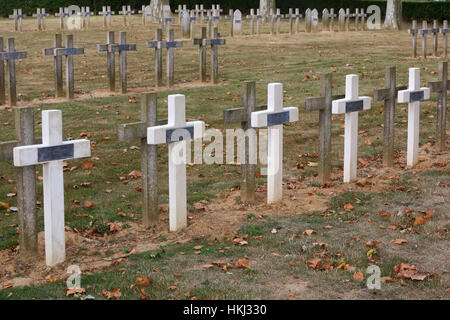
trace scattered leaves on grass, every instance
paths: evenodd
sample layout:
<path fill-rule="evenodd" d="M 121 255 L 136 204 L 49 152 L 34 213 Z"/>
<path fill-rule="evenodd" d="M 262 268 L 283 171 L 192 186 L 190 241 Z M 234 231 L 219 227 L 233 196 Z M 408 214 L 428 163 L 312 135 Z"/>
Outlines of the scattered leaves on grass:
<path fill-rule="evenodd" d="M 82 294 L 86 293 L 86 289 L 84 288 L 73 288 L 71 289 L 66 289 L 66 296 L 68 296 L 76 294 Z"/>
<path fill-rule="evenodd" d="M 84 170 L 92 169 L 94 167 L 94 163 L 93 162 L 89 160 L 86 160 L 82 163 L 81 168 Z"/>
<path fill-rule="evenodd" d="M 408 243 L 408 240 L 404 239 L 402 239 L 398 238 L 400 239 L 395 239 L 390 241 L 395 244 L 400 245 L 404 243 Z"/>
<path fill-rule="evenodd" d="M 422 281 L 427 277 L 427 275 L 421 274 L 419 272 L 416 266 L 406 263 L 399 263 L 401 264 L 395 266 L 394 268 L 395 276 L 398 278 L 408 279 Z"/>
<path fill-rule="evenodd" d="M 141 286 L 145 287 L 149 286 L 152 282 L 150 281 L 148 277 L 138 277 L 136 281 L 136 284 Z"/>
<path fill-rule="evenodd" d="M 237 259 L 237 260 L 235 264 L 236 268 L 250 269 L 250 267 L 247 259 L 245 258 L 241 258 Z"/>
<path fill-rule="evenodd" d="M 109 300 L 112 299 L 119 299 L 121 296 L 121 292 L 120 288 L 117 288 L 112 291 L 111 292 L 106 290 L 102 290 L 102 294 L 105 298 Z"/>

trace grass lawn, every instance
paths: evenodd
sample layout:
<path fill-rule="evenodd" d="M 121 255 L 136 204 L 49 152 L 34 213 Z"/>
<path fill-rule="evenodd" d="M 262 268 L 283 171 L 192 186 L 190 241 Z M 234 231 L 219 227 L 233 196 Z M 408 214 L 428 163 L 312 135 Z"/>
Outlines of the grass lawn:
<path fill-rule="evenodd" d="M 64 268 L 88 256 L 106 261 L 105 265 L 89 272 L 89 264 L 85 265 L 82 285 L 88 294 L 102 299 L 102 290 L 121 289 L 121 298 L 231 298 L 448 298 L 448 263 L 448 184 L 448 153 L 437 154 L 434 150 L 436 95 L 421 104 L 420 142 L 422 159 L 434 159 L 420 172 L 404 169 L 407 126 L 407 104 L 398 105 L 396 112 L 396 153 L 395 176 L 387 194 L 382 188 L 359 187 L 354 184 L 339 187 L 342 183 L 344 116 L 334 116 L 332 132 L 334 194 L 330 194 L 315 179 L 316 167 L 307 165 L 316 161 L 318 113 L 304 111 L 304 99 L 319 94 L 320 72 L 333 72 L 334 94 L 344 93 L 345 74 L 359 74 L 360 95 L 372 95 L 373 89 L 383 86 L 384 68 L 389 65 L 397 66 L 397 84 L 407 84 L 409 67 L 421 67 L 421 86 L 437 78 L 437 63 L 445 58 L 431 57 L 427 60 L 411 58 L 411 37 L 406 31 L 394 32 L 377 31 L 270 36 L 265 24 L 262 35 L 227 38 L 227 44 L 219 49 L 220 83 L 216 86 L 198 83 L 198 48 L 186 40 L 183 48 L 175 50 L 175 87 L 170 90 L 154 88 L 154 51 L 145 48 L 145 41 L 154 39 L 155 24 L 143 28 L 138 17 L 133 18 L 133 26 L 122 29 L 120 16 L 113 19 L 114 31 L 127 31 L 128 42 L 137 44 L 138 51 L 128 53 L 128 95 L 109 94 L 107 90 L 105 54 L 96 52 L 96 45 L 107 41 L 101 18 L 94 17 L 90 31 L 74 31 L 74 47 L 85 47 L 85 56 L 75 56 L 75 86 L 77 99 L 69 102 L 53 99 L 53 65 L 51 57 L 42 57 L 42 49 L 52 46 L 58 19 L 48 19 L 48 32 L 36 32 L 34 20 L 25 20 L 23 33 L 14 34 L 11 21 L 0 19 L 0 33 L 4 38 L 15 37 L 17 51 L 28 50 L 28 58 L 16 63 L 19 104 L 36 106 L 36 136 L 41 135 L 41 110 L 60 109 L 63 113 L 64 139 L 88 135 L 93 145 L 92 156 L 93 168 L 84 171 L 81 166 L 84 159 L 68 161 L 64 175 L 66 225 L 74 233 L 86 236 L 91 230 L 102 230 L 107 222 L 116 222 L 123 228 L 117 235 L 138 230 L 147 245 L 128 257 L 129 252 L 141 242 L 138 237 L 122 243 L 113 236 L 95 239 L 99 244 L 97 250 L 85 242 L 69 247 L 69 261 L 54 270 L 46 270 L 40 257 L 39 266 L 17 262 L 18 218 L 14 211 L 0 207 L 0 252 L 11 259 L 10 267 L 0 271 L 0 288 L 15 278 L 29 279 L 33 269 L 40 275 L 32 276 L 34 286 L 0 290 L 0 298 L 65 298 Z M 221 226 L 207 215 L 223 210 L 220 205 L 227 195 L 236 193 L 240 178 L 238 166 L 200 164 L 188 167 L 188 205 L 191 226 L 179 236 L 168 233 L 168 203 L 167 146 L 159 146 L 159 193 L 162 206 L 160 227 L 149 231 L 139 229 L 140 213 L 140 180 L 128 175 L 134 170 L 140 171 L 140 141 L 120 142 L 117 138 L 118 124 L 140 121 L 140 92 L 158 91 L 158 117 L 167 118 L 167 94 L 186 94 L 186 118 L 204 120 L 210 128 L 229 129 L 222 122 L 222 110 L 240 106 L 240 86 L 244 80 L 257 80 L 257 104 L 266 103 L 267 84 L 273 81 L 284 83 L 284 105 L 300 107 L 300 122 L 284 127 L 284 176 L 286 184 L 299 185 L 303 191 L 313 189 L 321 205 L 314 211 L 314 204 L 304 203 L 287 191 L 282 205 L 271 207 L 264 206 L 265 192 L 259 192 L 260 205 L 243 208 L 237 201 L 230 204 L 220 217 Z M 372 109 L 359 114 L 359 157 L 370 163 L 368 167 L 360 166 L 359 177 L 371 180 L 382 174 L 389 176 L 381 167 L 383 110 L 381 102 L 372 102 Z M 384 276 L 393 276 L 393 267 L 401 262 L 412 262 L 421 270 L 431 274 L 423 281 L 399 280 L 382 284 L 382 290 L 375 294 L 367 290 L 364 283 L 352 277 L 357 270 L 364 272 L 369 263 L 379 263 Z M 0 164 L 0 203 L 16 207 L 14 166 L 9 162 Z M 4 105 L 0 110 L 0 142 L 14 139 L 14 113 Z M 229 274 L 216 265 L 206 268 L 201 267 L 216 262 L 234 264 L 247 255 L 250 268 L 231 268 Z M 321 271 L 308 267 L 307 261 L 315 258 L 324 258 L 334 269 Z M 424 225 L 413 226 L 413 216 L 432 209 L 434 217 Z M 40 232 L 43 228 L 42 180 L 38 180 L 38 213 Z M 132 287 L 138 277 L 148 277 L 153 283 L 142 292 Z M 368 260 L 366 241 L 382 240 Z M 233 245 L 233 238 L 246 236 L 247 245 Z M 382 209 L 391 213 L 404 212 L 399 216 L 384 217 L 377 214 Z M 352 272 L 341 270 L 342 259 L 356 269 Z M 389 241 L 405 237 L 409 243 L 397 246 Z M 220 25 L 222 35 L 227 36 L 228 25 L 222 21 Z M 396 230 L 380 229 L 380 225 L 399 225 Z M 265 177 L 258 178 L 260 191 L 264 191 Z M 342 209 L 348 202 L 356 208 L 350 212 Z M 119 261 L 121 255 L 128 255 L 119 263 L 110 267 L 111 261 Z M 288 22 L 283 22 L 281 31 L 288 33 Z M 244 34 L 250 32 L 249 23 L 244 21 Z M 308 236 L 302 232 L 315 229 L 316 235 Z M 175 39 L 182 36 L 176 24 Z M 38 176 L 42 177 L 42 167 L 37 166 Z M 85 201 L 93 202 L 94 206 L 85 207 Z M 289 215 L 284 205 L 293 207 Z M 237 219 L 228 221 L 227 214 Z"/>

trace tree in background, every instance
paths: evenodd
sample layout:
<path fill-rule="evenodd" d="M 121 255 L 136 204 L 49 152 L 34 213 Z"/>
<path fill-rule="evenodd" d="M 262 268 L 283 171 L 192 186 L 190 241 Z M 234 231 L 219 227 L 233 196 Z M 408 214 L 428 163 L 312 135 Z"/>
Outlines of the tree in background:
<path fill-rule="evenodd" d="M 275 14 L 276 9 L 276 5 L 275 0 L 260 0 L 260 11 L 262 15 L 264 15 L 269 14 L 271 8 Z"/>
<path fill-rule="evenodd" d="M 389 29 L 395 30 L 399 30 L 401 29 L 402 17 L 402 1 L 400 0 L 387 0 L 386 15 L 384 24 L 384 28 Z"/>

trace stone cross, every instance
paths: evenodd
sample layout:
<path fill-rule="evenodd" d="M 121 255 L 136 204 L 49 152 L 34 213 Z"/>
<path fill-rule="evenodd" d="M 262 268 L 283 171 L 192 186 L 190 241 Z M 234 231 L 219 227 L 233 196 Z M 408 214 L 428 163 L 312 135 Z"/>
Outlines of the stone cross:
<path fill-rule="evenodd" d="M 352 15 L 355 17 L 355 31 L 358 31 L 359 29 L 359 25 L 360 15 L 359 8 L 356 8 L 355 10 L 355 14 Z"/>
<path fill-rule="evenodd" d="M 420 111 L 420 101 L 427 100 L 430 98 L 430 89 L 425 87 L 423 88 L 420 87 L 420 68 L 409 68 L 409 86 L 407 90 L 402 90 L 398 92 L 398 103 L 408 103 L 408 131 L 407 154 L 407 166 L 413 167 L 418 161 L 419 133 Z"/>
<path fill-rule="evenodd" d="M 8 94 L 9 104 L 10 107 L 16 106 L 17 99 L 16 90 L 16 81 L 15 60 L 27 58 L 27 52 L 17 52 L 15 49 L 15 45 L 14 38 L 8 38 L 8 40 L 6 48 L 7 52 L 0 52 L 0 63 L 3 67 L 4 61 L 6 61 L 6 65 L 9 96 Z M 4 89 L 1 88 L 1 80 L 0 82 L 0 92 L 4 92 Z M 3 48 L 3 44 L 1 43 L 0 50 Z"/>
<path fill-rule="evenodd" d="M 166 38 L 169 38 L 170 34 L 171 26 L 171 21 L 172 23 L 175 19 L 169 16 L 166 16 L 161 19 L 164 23 L 166 28 Z"/>
<path fill-rule="evenodd" d="M 434 56 L 438 56 L 438 42 L 439 30 L 439 25 L 438 20 L 434 20 L 433 23 L 433 29 L 432 27 L 431 32 L 433 35 L 433 42 Z"/>
<path fill-rule="evenodd" d="M 250 26 L 251 32 L 250 30 L 251 35 L 254 35 L 255 31 L 254 33 L 254 21 L 257 16 L 255 15 L 253 7 L 251 10 L 250 8 L 250 15 L 247 15 L 246 18 L 249 19 L 250 19 Z"/>
<path fill-rule="evenodd" d="M 365 13 L 363 8 L 360 9 L 361 25 L 361 30 L 364 31 L 366 30 L 365 18 L 367 17 L 367 14 Z"/>
<path fill-rule="evenodd" d="M 195 23 L 197 19 L 196 15 L 194 10 L 191 10 L 190 19 L 190 28 L 189 26 L 190 32 L 190 38 L 193 39 L 194 39 L 195 35 Z"/>
<path fill-rule="evenodd" d="M 311 32 L 311 9 L 308 8 L 305 12 L 305 32 Z"/>
<path fill-rule="evenodd" d="M 257 34 L 260 35 L 261 33 L 261 29 L 260 31 L 261 24 L 263 17 L 260 13 L 260 9 L 257 9 Z"/>
<path fill-rule="evenodd" d="M 302 18 L 302 14 L 300 14 L 299 8 L 296 8 L 295 11 L 295 17 L 296 33 L 300 32 L 299 31 L 299 28 L 300 18 Z"/>
<path fill-rule="evenodd" d="M 67 17 L 71 16 L 70 15 L 67 7 L 60 7 L 59 9 L 59 13 L 55 13 L 55 16 L 58 16 L 60 21 L 59 20 L 60 30 L 64 30 L 65 26 L 65 25 L 67 22 Z"/>
<path fill-rule="evenodd" d="M 422 42 L 423 58 L 425 59 L 427 55 L 427 34 L 433 33 L 432 32 L 432 30 L 427 28 L 427 21 L 423 21 L 423 25 L 422 29 L 418 30 L 419 34 L 423 35 L 422 36 Z"/>
<path fill-rule="evenodd" d="M 156 48 L 156 72 L 157 78 L 156 83 L 158 87 L 162 85 L 162 49 L 167 47 L 167 86 L 172 88 L 174 81 L 174 48 L 178 48 L 183 46 L 183 41 L 174 41 L 174 31 L 170 29 L 169 37 L 167 41 L 162 41 L 162 36 L 161 38 L 158 30 L 162 29 L 157 29 L 156 34 L 156 41 L 147 41 L 147 48 Z M 161 79 L 159 78 L 159 74 L 161 75 Z M 162 32 L 161 30 L 161 36 Z"/>
<path fill-rule="evenodd" d="M 114 38 L 114 31 L 109 31 L 107 34 L 107 44 L 103 45 L 98 45 L 98 51 L 101 52 L 107 51 L 108 80 L 109 82 L 110 91 L 115 92 L 115 53 L 118 52 L 119 54 L 119 74 L 121 86 L 121 93 L 123 94 L 127 92 L 127 51 L 136 51 L 136 44 L 128 44 L 126 41 L 126 32 L 120 32 L 120 43 L 116 45 Z"/>
<path fill-rule="evenodd" d="M 112 15 L 116 12 L 112 11 L 110 6 L 102 6 L 102 11 L 97 14 L 103 16 L 103 25 L 106 29 L 106 27 L 111 27 L 111 15 Z"/>
<path fill-rule="evenodd" d="M 226 42 L 225 39 L 221 39 L 217 28 L 214 28 L 214 32 L 213 30 L 214 36 L 210 39 L 204 39 L 203 42 L 205 46 L 206 46 L 210 45 L 212 49 L 211 62 L 211 81 L 214 85 L 218 83 L 218 46 L 221 45 L 225 45 Z"/>
<path fill-rule="evenodd" d="M 151 145 L 147 144 L 147 128 L 159 125 L 163 125 L 167 124 L 167 120 L 157 120 L 157 93 L 144 93 L 141 97 L 141 122 L 123 124 L 119 125 L 118 132 L 119 141 L 127 141 L 141 139 L 141 152 L 142 156 L 141 165 L 143 183 L 142 188 L 142 213 L 144 225 L 147 227 L 156 226 L 159 220 L 158 203 L 158 165 L 158 152 L 157 145 Z"/>
<path fill-rule="evenodd" d="M 186 122 L 185 113 L 185 95 L 168 95 L 168 124 L 160 126 L 152 126 L 147 129 L 147 142 L 151 145 L 155 145 L 169 143 L 169 157 L 168 161 L 169 165 L 169 219 L 170 231 L 177 231 L 187 226 L 187 202 L 186 179 L 186 154 L 187 144 L 189 140 L 202 138 L 205 130 L 205 123 L 201 121 Z"/>
<path fill-rule="evenodd" d="M 289 32 L 291 36 L 294 32 L 293 31 L 293 23 L 295 16 L 293 12 L 293 8 L 289 8 L 287 18 L 288 16 L 289 26 Z"/>
<path fill-rule="evenodd" d="M 242 84 L 241 95 L 241 106 L 242 107 L 224 110 L 223 115 L 223 120 L 224 124 L 229 124 L 240 123 L 244 133 L 251 128 L 251 116 L 252 112 L 259 111 L 268 106 L 256 106 L 256 81 L 246 81 Z M 242 145 L 240 145 L 238 140 L 238 148 L 242 148 L 242 150 L 238 150 L 238 154 L 243 151 L 243 157 L 244 163 L 240 163 L 241 176 L 240 197 L 243 202 L 253 203 L 255 199 L 255 170 L 256 166 L 255 161 L 252 163 L 251 159 L 256 157 L 256 146 L 255 141 L 251 141 L 249 136 L 246 135 Z"/>
<path fill-rule="evenodd" d="M 63 141 L 62 122 L 62 114 L 61 110 L 46 110 L 42 112 L 42 144 L 21 146 L 14 148 L 14 165 L 17 167 L 24 167 L 43 164 L 44 213 L 45 248 L 46 258 L 46 262 L 48 266 L 53 266 L 65 260 L 65 234 L 64 209 L 63 159 L 65 160 L 88 157 L 91 155 L 90 145 L 90 141 L 83 139 L 79 140 Z"/>
<path fill-rule="evenodd" d="M 330 10 L 329 17 L 330 21 L 329 19 L 329 31 L 334 31 L 334 20 L 337 16 L 334 12 L 334 8 L 331 8 Z"/>
<path fill-rule="evenodd" d="M 277 8 L 276 11 L 277 27 L 277 34 L 278 36 L 281 32 L 281 19 L 283 16 L 281 14 L 281 10 Z"/>
<path fill-rule="evenodd" d="M 317 9 L 313 9 L 311 12 L 311 30 L 312 32 L 316 32 L 320 31 L 318 29 L 319 21 L 319 17 Z"/>
<path fill-rule="evenodd" d="M 371 108 L 371 98 L 364 96 L 358 96 L 359 87 L 358 80 L 358 75 L 352 74 L 346 76 L 346 83 L 345 98 L 336 100 L 332 102 L 332 114 L 341 114 L 345 113 L 345 129 L 344 164 L 344 175 L 343 179 L 344 183 L 348 183 L 355 179 L 357 175 L 357 161 L 358 139 L 358 115 L 359 111 L 368 110 Z"/>
<path fill-rule="evenodd" d="M 438 93 L 437 102 L 436 129 L 437 143 L 436 141 L 437 149 L 441 152 L 446 150 L 446 124 L 447 102 L 447 91 L 450 90 L 450 81 L 448 78 L 448 61 L 441 61 L 438 66 L 439 72 L 439 76 L 440 80 L 431 82 L 429 82 L 429 86 L 432 92 Z"/>
<path fill-rule="evenodd" d="M 355 15 L 350 13 L 350 9 L 348 8 L 346 8 L 345 13 L 345 31 L 350 31 L 350 20 L 353 16 L 354 18 L 354 16 Z"/>
<path fill-rule="evenodd" d="M 325 30 L 329 30 L 329 12 L 327 8 L 324 8 L 322 12 L 322 29 Z"/>
<path fill-rule="evenodd" d="M 449 21 L 445 20 L 443 22 L 443 28 L 440 29 L 440 33 L 444 34 L 443 35 L 443 41 L 444 53 L 444 57 L 447 57 L 448 47 L 448 33 L 450 33 L 450 28 L 448 28 L 448 22 Z"/>
<path fill-rule="evenodd" d="M 267 110 L 261 111 L 256 111 L 251 113 L 251 126 L 254 128 L 268 127 L 268 133 L 267 184 L 267 202 L 270 203 L 276 202 L 282 199 L 282 186 L 283 164 L 283 124 L 298 121 L 298 109 L 294 107 L 289 107 L 283 108 L 283 85 L 280 83 L 270 83 L 268 86 L 268 103 Z"/>
<path fill-rule="evenodd" d="M 139 10 L 138 13 L 142 15 L 142 24 L 145 25 L 146 25 L 147 19 L 147 17 L 152 17 L 153 15 L 151 7 L 149 6 L 142 5 L 142 10 Z"/>
<path fill-rule="evenodd" d="M 385 73 L 385 83 L 384 88 L 374 89 L 373 96 L 375 101 L 384 101 L 384 108 L 383 112 L 384 116 L 384 124 L 383 128 L 384 132 L 383 143 L 383 167 L 392 167 L 394 160 L 394 136 L 395 114 L 395 101 L 399 90 L 405 90 L 407 86 L 396 86 L 396 67 L 387 66 Z"/>
<path fill-rule="evenodd" d="M 54 56 L 54 75 L 55 89 L 56 97 L 64 97 L 63 86 L 63 72 L 62 59 L 62 55 L 55 55 L 55 49 L 59 49 L 63 48 L 61 34 L 55 34 L 54 48 L 49 48 L 43 49 L 43 56 Z"/>
<path fill-rule="evenodd" d="M 182 8 L 182 4 L 181 6 L 179 3 L 178 8 L 177 10 L 176 8 L 174 12 L 178 14 L 178 24 L 181 24 L 181 14 L 183 10 Z"/>
<path fill-rule="evenodd" d="M 242 25 L 242 14 L 240 10 L 238 8 L 235 12 L 234 10 L 233 19 L 233 30 L 235 34 L 240 35 L 241 35 Z"/>
<path fill-rule="evenodd" d="M 49 14 L 45 13 L 45 8 L 37 8 L 36 11 L 36 13 L 31 16 L 37 18 L 37 23 L 38 29 L 39 31 L 47 29 L 46 28 L 46 18 L 48 15 Z"/>
<path fill-rule="evenodd" d="M 202 4 L 200 4 L 200 8 L 198 12 L 199 12 L 200 16 L 200 21 L 203 22 L 204 20 L 204 13 L 207 11 L 204 9 L 204 5 Z"/>
<path fill-rule="evenodd" d="M 345 13 L 345 10 L 342 8 L 341 8 L 338 13 L 338 31 L 345 31 L 346 11 Z"/>
<path fill-rule="evenodd" d="M 127 6 L 122 6 L 122 11 L 118 11 L 120 12 L 118 13 L 123 15 L 123 20 L 124 26 L 131 25 L 131 16 L 135 13 L 134 10 L 131 10 L 131 6 L 129 5 Z M 128 23 L 127 20 L 127 15 L 128 17 Z"/>
<path fill-rule="evenodd" d="M 19 235 L 20 253 L 23 258 L 36 255 L 38 251 L 38 245 L 37 236 L 38 230 L 36 208 L 36 171 L 34 165 L 16 168 L 17 185 L 16 183 L 19 223 Z M 13 160 L 13 149 L 17 146 L 29 145 L 41 142 L 35 141 L 34 134 L 34 107 L 16 107 L 13 109 L 15 113 L 15 124 L 16 140 L 4 142 L 0 142 L 0 162 Z"/>
<path fill-rule="evenodd" d="M 207 47 L 203 40 L 207 38 L 207 29 L 206 27 L 202 27 L 200 33 L 200 38 L 194 38 L 192 41 L 193 44 L 199 46 L 199 55 L 200 65 L 199 72 L 201 82 L 206 82 L 206 73 Z"/>
<path fill-rule="evenodd" d="M 212 17 L 214 25 L 214 28 L 218 28 L 219 24 L 219 22 L 221 19 L 220 11 L 221 13 L 223 10 L 219 8 L 220 9 L 217 9 L 213 10 L 213 15 Z"/>
<path fill-rule="evenodd" d="M 320 97 L 306 98 L 305 103 L 306 111 L 310 112 L 311 111 L 319 110 L 319 136 L 318 155 L 319 159 L 318 168 L 318 176 L 320 183 L 324 184 L 325 182 L 330 181 L 331 171 L 331 136 L 332 114 L 332 101 L 335 100 L 344 98 L 344 95 L 332 95 L 332 73 L 325 73 L 321 75 Z"/>
<path fill-rule="evenodd" d="M 418 21 L 414 20 L 412 22 L 412 28 L 410 29 L 408 29 L 408 33 L 412 35 L 413 56 L 415 58 L 417 55 L 417 36 L 419 32 L 418 28 L 417 27 L 417 22 Z"/>
<path fill-rule="evenodd" d="M 22 14 L 22 9 L 14 9 L 13 11 L 13 15 L 9 15 L 10 20 L 11 19 L 14 19 L 14 29 L 16 32 L 18 31 L 22 32 L 22 19 L 26 16 Z"/>

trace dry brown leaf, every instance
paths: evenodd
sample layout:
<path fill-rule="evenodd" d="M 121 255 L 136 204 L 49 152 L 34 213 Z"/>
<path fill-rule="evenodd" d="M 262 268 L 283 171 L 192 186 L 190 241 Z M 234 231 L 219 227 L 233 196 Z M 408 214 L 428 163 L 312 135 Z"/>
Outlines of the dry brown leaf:
<path fill-rule="evenodd" d="M 360 280 L 358 281 L 364 280 L 364 276 L 362 272 L 360 271 L 358 271 L 353 274 L 353 278 L 356 280 Z"/>
<path fill-rule="evenodd" d="M 148 277 L 138 277 L 136 281 L 136 284 L 142 286 L 146 287 L 150 285 L 152 283 L 149 279 Z"/>
<path fill-rule="evenodd" d="M 402 239 L 398 238 L 400 239 L 395 239 L 391 241 L 391 242 L 395 244 L 400 245 L 404 243 L 408 243 L 408 240 L 404 239 Z"/>

